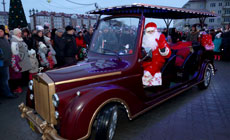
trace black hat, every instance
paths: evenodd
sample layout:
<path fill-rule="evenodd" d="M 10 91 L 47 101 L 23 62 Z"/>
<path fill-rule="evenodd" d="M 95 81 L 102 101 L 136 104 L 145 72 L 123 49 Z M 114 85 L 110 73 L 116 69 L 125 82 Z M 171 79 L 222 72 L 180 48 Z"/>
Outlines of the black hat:
<path fill-rule="evenodd" d="M 5 34 L 5 26 L 4 25 L 0 25 L 0 29 L 4 31 Z"/>
<path fill-rule="evenodd" d="M 66 26 L 65 30 L 67 31 L 71 30 L 75 30 L 74 29 L 72 26 L 68 25 L 69 26 Z"/>

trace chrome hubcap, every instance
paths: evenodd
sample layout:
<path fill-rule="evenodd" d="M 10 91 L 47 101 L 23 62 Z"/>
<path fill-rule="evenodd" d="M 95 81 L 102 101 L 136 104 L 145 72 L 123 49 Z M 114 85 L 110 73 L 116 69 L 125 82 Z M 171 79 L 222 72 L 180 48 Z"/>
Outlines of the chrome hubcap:
<path fill-rule="evenodd" d="M 112 118 L 111 123 L 109 127 L 109 140 L 112 140 L 113 136 L 114 135 L 117 123 L 117 119 L 118 115 L 117 110 L 113 112 L 115 113 L 112 114 Z"/>
<path fill-rule="evenodd" d="M 207 86 L 209 85 L 211 77 L 211 70 L 209 66 L 207 66 L 207 67 L 204 78 L 204 85 Z"/>

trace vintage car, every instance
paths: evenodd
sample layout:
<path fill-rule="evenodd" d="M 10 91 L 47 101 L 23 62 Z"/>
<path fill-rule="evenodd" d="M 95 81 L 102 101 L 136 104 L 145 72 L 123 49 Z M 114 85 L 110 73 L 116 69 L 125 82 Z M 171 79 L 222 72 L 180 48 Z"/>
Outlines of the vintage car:
<path fill-rule="evenodd" d="M 213 13 L 169 7 L 141 4 L 134 4 L 121 6 L 105 8 L 89 12 L 91 14 L 97 14 L 101 15 L 94 33 L 89 50 L 87 59 L 74 65 L 44 72 L 34 76 L 33 81 L 30 81 L 26 104 L 23 103 L 19 105 L 22 117 L 27 119 L 29 124 L 32 129 L 41 133 L 43 139 L 64 139 L 77 140 L 75 139 L 111 140 L 114 135 L 119 115 L 118 110 L 124 110 L 127 116 L 131 120 L 155 106 L 171 98 L 196 85 L 202 89 L 208 88 L 212 76 L 215 72 L 215 68 L 213 62 L 212 52 L 207 50 L 198 43 L 192 43 L 186 46 L 171 45 L 172 54 L 167 60 L 162 69 L 162 85 L 149 87 L 142 84 L 143 69 L 142 62 L 149 61 L 147 53 L 143 53 L 142 42 L 146 18 L 161 18 L 170 21 L 169 19 L 194 18 L 198 18 L 205 19 L 206 17 L 215 16 Z M 182 49 L 187 49 L 188 52 L 184 59 L 183 63 L 176 65 L 177 59 L 183 55 Z M 181 56 L 178 52 L 182 52 Z"/>

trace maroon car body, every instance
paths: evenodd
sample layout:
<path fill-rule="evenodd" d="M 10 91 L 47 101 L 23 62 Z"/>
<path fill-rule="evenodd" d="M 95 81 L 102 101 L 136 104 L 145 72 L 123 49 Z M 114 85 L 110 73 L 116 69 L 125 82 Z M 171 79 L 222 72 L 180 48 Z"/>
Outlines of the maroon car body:
<path fill-rule="evenodd" d="M 115 131 L 117 112 L 118 106 L 125 110 L 129 119 L 131 120 L 155 106 L 179 94 L 195 85 L 199 85 L 202 88 L 207 88 L 211 79 L 211 74 L 214 74 L 214 69 L 213 60 L 211 56 L 211 52 L 206 51 L 202 46 L 196 45 L 192 46 L 193 51 L 186 59 L 183 65 L 180 68 L 175 66 L 176 53 L 169 58 L 162 70 L 163 85 L 156 87 L 144 87 L 142 83 L 143 69 L 142 64 L 144 60 L 141 59 L 142 55 L 141 47 L 145 22 L 145 17 L 153 17 L 151 10 L 159 10 L 157 18 L 170 16 L 173 19 L 172 15 L 179 16 L 178 18 L 183 18 L 187 16 L 196 17 L 202 17 L 215 16 L 210 13 L 194 11 L 190 12 L 180 8 L 175 12 L 174 8 L 168 7 L 163 7 L 138 4 L 135 4 L 126 6 L 109 8 L 90 12 L 91 14 L 112 15 L 101 20 L 94 34 L 94 38 L 98 38 L 100 31 L 97 32 L 102 21 L 113 20 L 111 23 L 121 23 L 115 18 L 135 18 L 138 22 L 136 30 L 136 35 L 133 41 L 134 43 L 131 54 L 123 55 L 123 53 L 118 53 L 114 50 L 108 53 L 100 53 L 90 50 L 87 59 L 75 65 L 49 71 L 36 75 L 32 83 L 34 89 L 28 91 L 27 101 L 26 105 L 22 104 L 19 107 L 22 113 L 22 116 L 27 118 L 31 127 L 43 134 L 43 138 L 50 139 L 85 139 L 93 137 L 91 132 L 95 131 L 97 139 L 112 139 L 114 132 L 109 131 Z M 109 125 L 101 126 L 104 122 L 100 122 L 101 118 L 109 122 Z M 101 135 L 101 132 L 108 129 L 108 135 Z M 91 43 L 91 47 L 97 43 L 94 39 Z M 106 126 L 107 129 L 101 129 Z M 170 15 L 166 14 L 168 11 Z"/>

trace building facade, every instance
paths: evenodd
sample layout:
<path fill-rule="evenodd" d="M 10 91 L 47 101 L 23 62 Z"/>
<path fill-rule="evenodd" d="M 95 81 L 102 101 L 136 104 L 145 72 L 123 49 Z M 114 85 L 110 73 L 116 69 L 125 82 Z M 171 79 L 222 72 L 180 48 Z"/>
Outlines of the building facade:
<path fill-rule="evenodd" d="M 190 0 L 182 7 L 188 9 L 206 10 L 210 12 L 216 13 L 219 16 L 215 17 L 210 17 L 206 18 L 205 22 L 205 26 L 209 29 L 213 29 L 220 28 L 224 27 L 225 25 L 230 23 L 230 0 Z M 174 20 L 174 25 L 172 26 L 179 28 L 177 29 L 182 30 L 186 27 L 190 27 L 195 24 L 199 26 L 199 19 L 195 18 L 197 19 L 188 19 L 178 20 Z"/>
<path fill-rule="evenodd" d="M 35 10 L 30 10 L 30 23 L 31 29 L 35 29 L 37 25 L 41 25 L 42 26 L 47 23 L 49 24 L 51 29 L 56 28 L 64 28 L 68 25 L 72 25 L 74 27 L 81 27 L 84 25 L 87 29 L 95 24 L 97 19 L 96 16 L 83 15 L 77 14 L 73 14 L 59 13 L 43 11 L 39 12 L 35 12 Z"/>
<path fill-rule="evenodd" d="M 7 12 L 0 11 L 0 25 L 8 25 L 8 23 L 9 13 Z"/>

